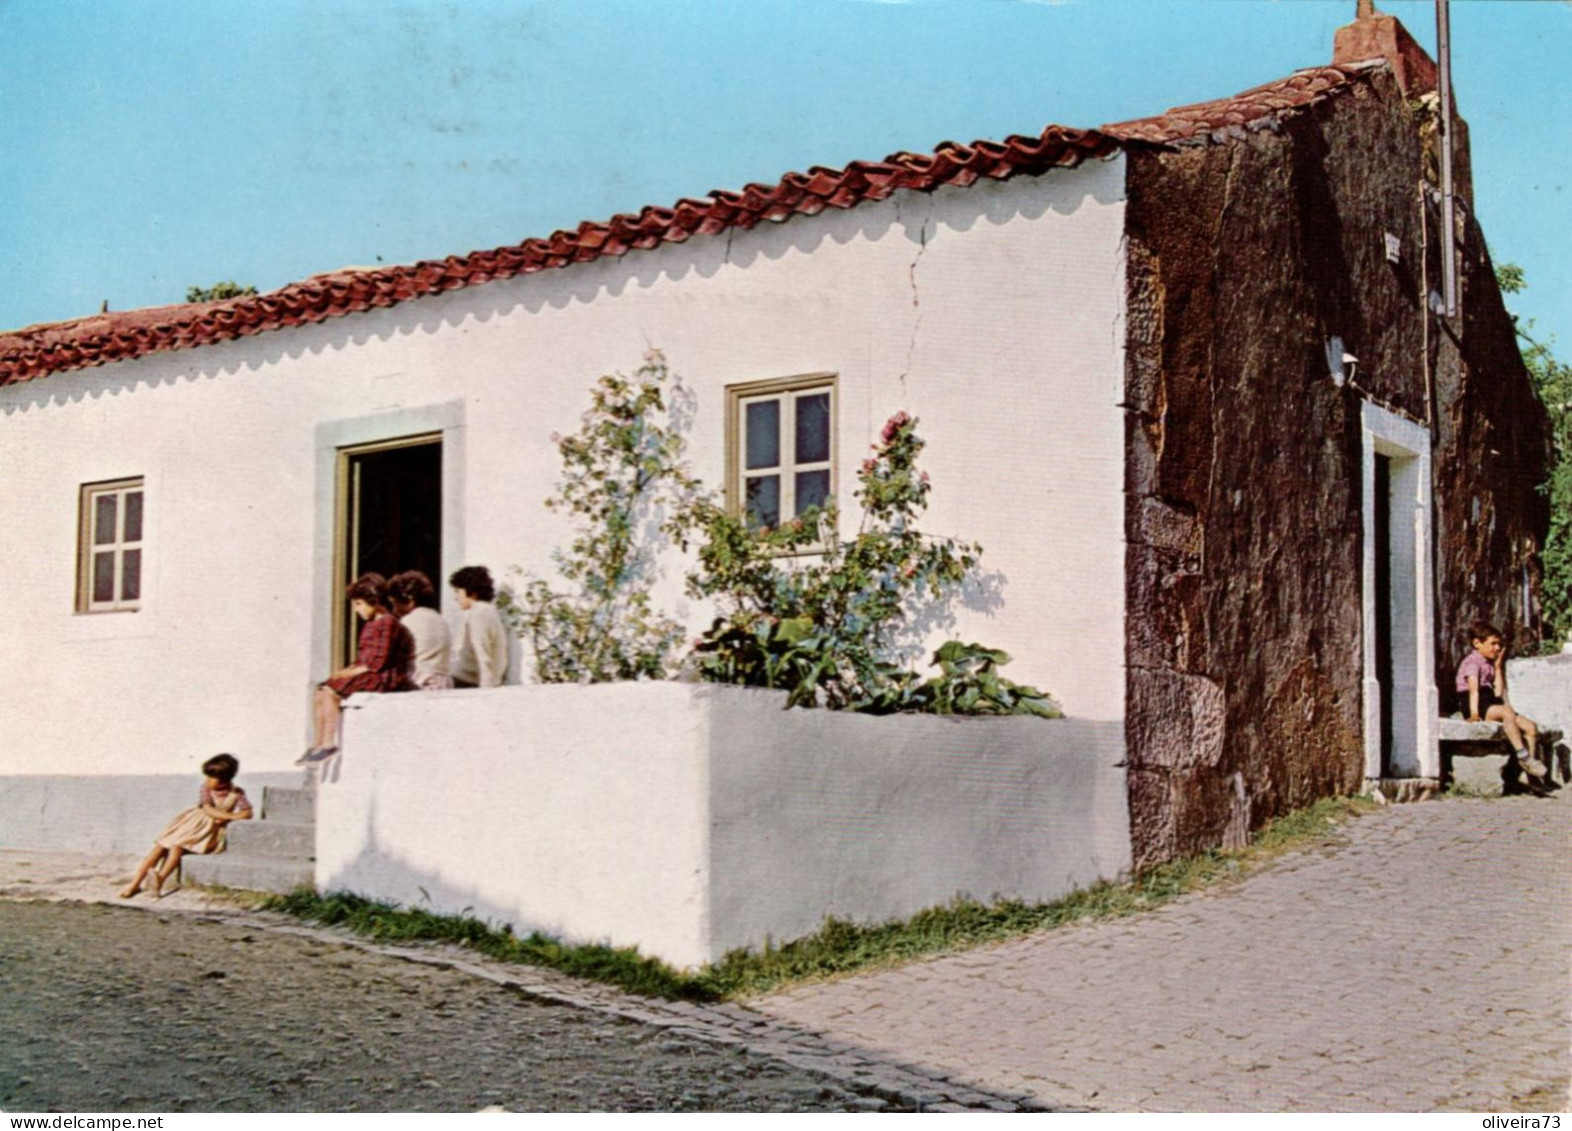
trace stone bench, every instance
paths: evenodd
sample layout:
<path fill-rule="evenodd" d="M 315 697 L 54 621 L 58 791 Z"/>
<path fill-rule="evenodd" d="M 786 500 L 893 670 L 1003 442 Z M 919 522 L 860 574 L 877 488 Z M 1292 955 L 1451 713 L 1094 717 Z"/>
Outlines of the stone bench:
<path fill-rule="evenodd" d="M 1501 724 L 1496 722 L 1470 722 L 1459 715 L 1440 719 L 1439 736 L 1443 783 L 1455 783 L 1483 792 L 1519 793 L 1526 788 L 1520 768 Z M 1540 747 L 1554 778 L 1556 768 L 1555 761 L 1560 761 L 1562 782 L 1569 780 L 1567 761 L 1559 730 L 1542 729 Z"/>

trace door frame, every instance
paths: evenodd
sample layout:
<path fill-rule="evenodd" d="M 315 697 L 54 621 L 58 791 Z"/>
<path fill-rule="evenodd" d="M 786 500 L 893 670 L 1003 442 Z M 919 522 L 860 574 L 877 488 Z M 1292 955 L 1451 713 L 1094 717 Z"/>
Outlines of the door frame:
<path fill-rule="evenodd" d="M 341 467 L 345 451 L 360 452 L 417 440 L 430 441 L 439 438 L 442 445 L 441 577 L 432 579 L 441 600 L 445 601 L 447 576 L 465 561 L 464 497 L 465 438 L 465 403 L 459 400 L 317 424 L 314 434 L 315 461 L 313 523 L 314 533 L 311 593 L 311 642 L 304 687 L 308 706 L 305 723 L 309 732 L 311 690 L 328 675 L 334 658 L 336 610 L 343 597 L 337 582 L 344 565 L 340 520 L 343 511 Z"/>
<path fill-rule="evenodd" d="M 1375 495 L 1377 455 L 1389 458 L 1391 484 L 1389 597 L 1392 614 L 1392 739 L 1390 775 L 1439 779 L 1439 698 L 1434 680 L 1434 576 L 1432 558 L 1433 509 L 1430 432 L 1426 426 L 1365 401 L 1361 410 L 1362 526 L 1362 640 L 1365 771 L 1367 782 L 1382 778 L 1382 687 L 1377 677 L 1376 537 L 1371 536 L 1377 513 Z"/>
<path fill-rule="evenodd" d="M 335 496 L 333 581 L 329 591 L 341 590 L 353 581 L 349 564 L 358 558 L 359 528 L 353 498 L 353 470 L 356 457 L 401 449 L 442 444 L 442 432 L 429 432 L 368 443 L 343 446 L 337 449 Z M 344 610 L 333 611 L 334 607 L 330 602 L 331 634 L 331 663 L 335 666 L 352 662 L 352 647 L 349 640 L 351 618 Z M 442 579 L 432 578 L 434 585 L 440 586 Z"/>

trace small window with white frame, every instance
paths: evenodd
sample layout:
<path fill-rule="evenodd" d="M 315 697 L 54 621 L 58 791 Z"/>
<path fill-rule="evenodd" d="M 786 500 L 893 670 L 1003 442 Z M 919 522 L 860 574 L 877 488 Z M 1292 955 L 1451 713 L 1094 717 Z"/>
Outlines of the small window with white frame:
<path fill-rule="evenodd" d="M 774 528 L 801 515 L 811 507 L 828 505 L 835 497 L 835 375 L 821 373 L 742 384 L 728 387 L 728 499 L 735 512 L 746 516 L 749 526 Z"/>
<path fill-rule="evenodd" d="M 80 497 L 78 590 L 77 611 L 84 613 L 134 611 L 140 607 L 142 595 L 144 512 L 144 481 L 141 477 L 83 485 Z"/>

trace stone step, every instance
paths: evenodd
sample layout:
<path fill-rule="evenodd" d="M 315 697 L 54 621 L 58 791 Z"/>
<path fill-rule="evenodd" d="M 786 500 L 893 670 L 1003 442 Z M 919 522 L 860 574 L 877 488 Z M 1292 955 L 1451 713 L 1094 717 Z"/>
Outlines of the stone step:
<path fill-rule="evenodd" d="M 315 826 L 315 790 L 308 788 L 285 788 L 269 786 L 264 788 L 260 816 L 265 820 L 276 820 L 281 822 Z"/>
<path fill-rule="evenodd" d="M 314 825 L 270 819 L 232 822 L 229 827 L 227 852 L 236 853 L 249 859 L 265 857 L 305 861 L 314 860 L 315 830 Z"/>
<path fill-rule="evenodd" d="M 1393 778 L 1365 779 L 1365 794 L 1378 801 L 1404 804 L 1429 800 L 1439 795 L 1441 788 L 1440 780 L 1433 778 L 1414 777 L 1410 778 Z"/>
<path fill-rule="evenodd" d="M 227 852 L 209 856 L 186 856 L 181 863 L 182 883 L 196 885 L 219 885 L 239 889 L 286 894 L 302 886 L 312 886 L 314 879 L 313 866 L 310 862 L 236 858 Z"/>

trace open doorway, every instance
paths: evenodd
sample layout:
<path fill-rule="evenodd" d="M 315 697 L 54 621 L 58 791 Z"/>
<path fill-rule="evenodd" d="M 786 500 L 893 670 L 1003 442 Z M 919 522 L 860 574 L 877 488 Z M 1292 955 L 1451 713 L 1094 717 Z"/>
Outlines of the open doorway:
<path fill-rule="evenodd" d="M 337 491 L 332 648 L 335 668 L 353 663 L 358 636 L 354 617 L 342 595 L 346 586 L 359 576 L 370 571 L 387 577 L 404 570 L 421 570 L 440 589 L 442 582 L 442 483 L 443 449 L 441 433 L 430 433 L 338 449 L 336 483 Z"/>
<path fill-rule="evenodd" d="M 1367 779 L 1439 779 L 1439 757 L 1436 739 L 1438 700 L 1433 675 L 1433 586 L 1430 544 L 1432 521 L 1429 432 L 1423 425 L 1366 403 L 1363 407 L 1364 629 L 1365 748 Z"/>

